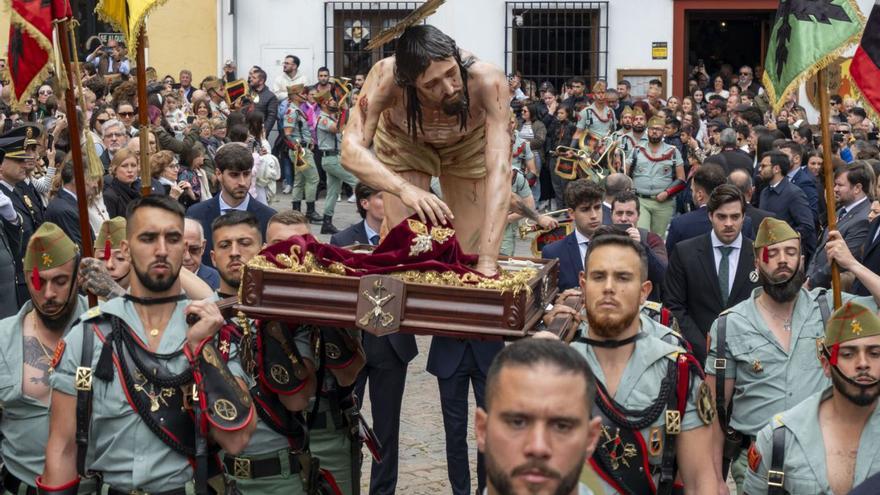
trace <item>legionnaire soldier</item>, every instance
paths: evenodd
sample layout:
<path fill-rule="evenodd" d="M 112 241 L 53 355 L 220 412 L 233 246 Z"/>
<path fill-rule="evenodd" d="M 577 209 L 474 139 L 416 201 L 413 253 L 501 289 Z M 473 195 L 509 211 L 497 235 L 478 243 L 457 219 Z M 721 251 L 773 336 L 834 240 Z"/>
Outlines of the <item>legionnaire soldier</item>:
<path fill-rule="evenodd" d="M 651 284 L 647 279 L 647 258 L 642 246 L 625 235 L 603 235 L 592 239 L 585 261 L 585 268 L 580 277 L 589 328 L 588 333 L 571 345 L 585 356 L 596 376 L 597 386 L 594 414 L 602 419 L 600 438 L 590 463 L 602 478 L 604 492 L 610 494 L 634 494 L 671 493 L 677 473 L 689 492 L 704 494 L 726 492 L 714 463 L 706 463 L 705 453 L 711 448 L 711 427 L 715 419 L 714 407 L 695 359 L 682 348 L 665 342 L 643 328 L 643 323 L 650 320 L 639 318 L 639 308 L 651 291 Z"/>
<path fill-rule="evenodd" d="M 87 308 L 84 298 L 77 296 L 76 273 L 79 254 L 77 246 L 54 223 L 46 222 L 31 237 L 24 261 L 24 266 L 28 273 L 27 286 L 31 299 L 24 304 L 17 314 L 0 321 L 0 405 L 3 409 L 0 425 L 0 455 L 3 461 L 2 484 L 6 494 L 34 493 L 36 489 L 35 480 L 43 470 L 43 462 L 49 427 L 50 379 L 57 357 L 64 347 L 62 337 L 76 320 Z"/>
<path fill-rule="evenodd" d="M 715 455 L 724 458 L 724 467 L 729 464 L 734 479 L 741 488 L 747 465 L 746 450 L 758 432 L 774 415 L 791 408 L 812 394 L 820 392 L 827 387 L 828 382 L 816 357 L 817 342 L 824 334 L 824 327 L 833 306 L 831 293 L 823 289 L 808 291 L 802 287 L 805 277 L 803 270 L 799 235 L 786 222 L 768 217 L 760 225 L 754 242 L 756 270 L 752 275 L 762 283 L 748 299 L 727 310 L 713 323 L 709 337 L 710 345 L 706 365 L 707 381 L 715 397 L 721 426 L 715 436 Z M 876 309 L 880 294 L 880 278 L 855 260 L 848 251 L 843 252 L 837 242 L 840 235 L 832 231 L 827 252 L 845 269 L 851 270 L 876 297 L 856 297 L 854 302 Z M 849 294 L 842 294 L 845 301 L 855 297 Z"/>
<path fill-rule="evenodd" d="M 317 123 L 317 134 L 318 146 L 322 153 L 321 164 L 327 176 L 327 189 L 321 230 L 321 234 L 334 234 L 339 232 L 332 223 L 335 207 L 343 182 L 354 188 L 358 182 L 356 177 L 342 167 L 340 161 L 340 153 L 342 138 L 342 129 L 339 123 L 339 105 L 327 91 L 315 97 L 322 107 Z"/>
<path fill-rule="evenodd" d="M 302 83 L 288 87 L 287 91 L 291 103 L 284 114 L 282 126 L 285 141 L 289 149 L 290 160 L 295 169 L 294 183 L 292 192 L 293 210 L 300 211 L 302 201 L 306 200 L 307 214 L 310 222 L 320 224 L 322 219 L 315 210 L 315 204 L 319 177 L 312 150 L 313 146 L 312 137 L 306 116 L 294 101 L 304 90 Z"/>
<path fill-rule="evenodd" d="M 8 197 L 20 219 L 20 230 L 11 225 L 6 225 L 11 247 L 18 250 L 14 253 L 18 306 L 23 305 L 29 295 L 24 276 L 22 263 L 30 238 L 42 222 L 41 205 L 35 203 L 18 185 L 27 177 L 27 162 L 35 162 L 37 141 L 40 135 L 39 126 L 25 125 L 11 130 L 0 137 L 0 149 L 4 150 L 5 154 L 0 165 L 0 191 Z"/>
<path fill-rule="evenodd" d="M 121 248 L 131 260 L 135 274 L 128 293 L 89 311 L 65 338 L 65 348 L 49 381 L 53 389 L 49 437 L 43 474 L 36 481 L 41 493 L 74 494 L 82 476 L 94 474 L 98 480 L 100 494 L 145 493 L 167 494 L 206 493 L 209 478 L 214 489 L 223 492 L 224 482 L 216 454 L 219 448 L 231 454 L 242 452 L 255 428 L 255 415 L 240 366 L 223 363 L 212 340 L 224 321 L 217 306 L 210 300 L 190 301 L 182 293 L 178 274 L 182 266 L 184 214 L 181 204 L 165 196 L 148 196 L 132 201 L 127 218 L 127 237 Z"/>
<path fill-rule="evenodd" d="M 638 146 L 647 146 L 649 143 L 646 130 L 647 126 L 647 120 L 643 109 L 637 106 L 632 110 L 631 125 L 629 129 L 624 125 L 623 130 L 626 130 L 621 137 L 621 147 L 625 154 L 625 159 L 628 167 L 631 162 L 632 154 Z M 623 115 L 621 119 L 622 124 L 626 124 Z"/>
<path fill-rule="evenodd" d="M 748 454 L 749 467 L 744 488 L 749 495 L 818 493 L 829 494 L 845 494 L 873 474 L 880 472 L 880 451 L 876 448 L 880 437 L 880 413 L 876 407 L 880 393 L 880 320 L 875 313 L 876 309 L 863 306 L 855 302 L 848 302 L 832 314 L 825 328 L 820 357 L 824 376 L 831 379 L 832 386 L 812 395 L 793 408 L 773 416 L 771 422 L 760 430 Z"/>
<path fill-rule="evenodd" d="M 674 146 L 663 142 L 665 122 L 661 117 L 652 117 L 648 122 L 648 145 L 638 145 L 631 155 L 629 172 L 633 179 L 634 189 L 640 200 L 640 214 L 638 227 L 647 229 L 665 238 L 667 228 L 674 212 L 675 202 L 670 199 L 685 189 L 684 164 L 679 150 Z"/>
<path fill-rule="evenodd" d="M 598 80 L 593 86 L 592 90 L 593 102 L 588 106 L 579 112 L 577 119 L 577 129 L 573 137 L 571 146 L 577 148 L 579 144 L 579 141 L 584 134 L 588 134 L 599 140 L 601 140 L 611 135 L 617 128 L 616 116 L 613 110 L 607 106 L 605 98 L 606 85 L 605 81 Z"/>
<path fill-rule="evenodd" d="M 361 448 L 361 439 L 359 435 L 361 425 L 367 430 L 366 423 L 361 423 L 352 390 L 358 374 L 365 364 L 365 355 L 356 332 L 352 331 L 325 327 L 300 327 L 294 331 L 296 347 L 310 374 L 308 387 L 321 386 L 306 408 L 306 423 L 309 439 L 308 446 L 312 456 L 319 461 L 321 469 L 329 471 L 339 492 L 344 495 L 360 494 Z M 273 244 L 295 235 L 309 234 L 309 227 L 296 212 L 280 212 L 273 217 L 267 229 L 267 244 Z M 311 345 L 302 346 L 302 336 L 307 329 Z M 289 409 L 299 408 L 300 404 L 287 405 Z"/>
<path fill-rule="evenodd" d="M 261 329 L 241 313 L 228 319 L 217 335 L 217 346 L 223 360 L 235 360 L 249 376 L 250 391 L 257 413 L 256 428 L 247 447 L 238 455 L 226 454 L 223 459 L 227 475 L 235 479 L 238 490 L 245 495 L 299 495 L 307 493 L 335 493 L 308 491 L 309 484 L 320 485 L 319 463 L 308 454 L 304 416 L 299 412 L 306 408 L 315 390 L 314 364 L 301 358 L 311 347 L 311 331 L 293 332 L 284 324 L 264 322 Z M 212 221 L 213 247 L 211 258 L 221 277 L 220 295 L 237 294 L 243 266 L 257 254 L 263 245 L 258 221 L 251 212 L 233 211 Z M 277 233 L 276 221 L 270 220 L 267 233 Z M 231 354 L 232 348 L 237 348 L 239 353 Z"/>
<path fill-rule="evenodd" d="M 130 287 L 131 261 L 126 257 L 121 248 L 122 242 L 125 238 L 126 228 L 126 219 L 120 216 L 105 220 L 100 227 L 94 246 L 95 258 L 103 261 L 108 273 L 118 285 L 126 290 Z"/>

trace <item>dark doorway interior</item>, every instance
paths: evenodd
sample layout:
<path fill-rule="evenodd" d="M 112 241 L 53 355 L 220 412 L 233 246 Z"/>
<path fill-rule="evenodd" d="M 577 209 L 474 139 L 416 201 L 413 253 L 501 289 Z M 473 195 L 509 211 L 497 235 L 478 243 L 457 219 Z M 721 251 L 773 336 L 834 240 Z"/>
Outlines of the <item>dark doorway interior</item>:
<path fill-rule="evenodd" d="M 756 66 L 762 65 L 775 12 L 771 10 L 763 11 L 698 11 L 687 11 L 687 26 L 686 39 L 688 54 L 688 75 L 702 61 L 705 65 L 707 73 L 711 76 L 718 72 L 722 64 L 730 63 L 735 71 L 742 65 Z"/>

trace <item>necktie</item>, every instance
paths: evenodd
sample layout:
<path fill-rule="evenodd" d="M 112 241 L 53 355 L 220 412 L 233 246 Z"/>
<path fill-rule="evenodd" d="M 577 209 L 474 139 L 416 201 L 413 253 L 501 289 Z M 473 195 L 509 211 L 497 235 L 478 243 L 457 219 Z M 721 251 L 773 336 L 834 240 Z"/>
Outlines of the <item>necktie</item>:
<path fill-rule="evenodd" d="M 380 238 L 381 237 L 377 234 L 370 237 L 370 244 L 373 245 L 377 245 L 379 242 Z"/>
<path fill-rule="evenodd" d="M 847 215 L 847 211 L 846 208 L 842 208 L 838 211 L 837 220 L 838 222 L 842 221 L 846 216 Z"/>
<path fill-rule="evenodd" d="M 720 246 L 718 248 L 721 253 L 721 258 L 718 271 L 718 277 L 723 306 L 726 307 L 729 294 L 729 257 L 734 248 L 730 246 Z"/>

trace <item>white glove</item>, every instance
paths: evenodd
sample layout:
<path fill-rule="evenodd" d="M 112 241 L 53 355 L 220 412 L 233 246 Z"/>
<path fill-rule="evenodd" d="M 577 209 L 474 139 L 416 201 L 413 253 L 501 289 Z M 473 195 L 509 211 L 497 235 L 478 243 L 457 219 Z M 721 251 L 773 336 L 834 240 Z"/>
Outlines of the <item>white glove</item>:
<path fill-rule="evenodd" d="M 5 194 L 0 193 L 0 216 L 6 220 L 10 222 L 15 224 L 18 220 L 18 216 L 9 197 Z"/>

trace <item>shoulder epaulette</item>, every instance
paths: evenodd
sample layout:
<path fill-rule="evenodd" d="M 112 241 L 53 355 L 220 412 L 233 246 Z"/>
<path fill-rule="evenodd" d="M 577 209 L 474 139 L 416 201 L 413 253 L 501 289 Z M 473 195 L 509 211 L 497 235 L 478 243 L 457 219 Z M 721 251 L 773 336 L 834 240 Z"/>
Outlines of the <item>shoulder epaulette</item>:
<path fill-rule="evenodd" d="M 658 302 L 649 300 L 645 302 L 643 306 L 649 309 L 656 311 L 660 311 L 662 308 L 662 304 Z"/>
<path fill-rule="evenodd" d="M 781 414 L 777 414 L 773 416 L 772 425 L 773 423 L 773 428 L 779 428 L 785 426 L 784 422 L 782 420 L 782 416 Z"/>
<path fill-rule="evenodd" d="M 96 306 L 89 309 L 79 318 L 83 321 L 91 319 L 101 315 L 101 311 L 99 306 Z"/>

